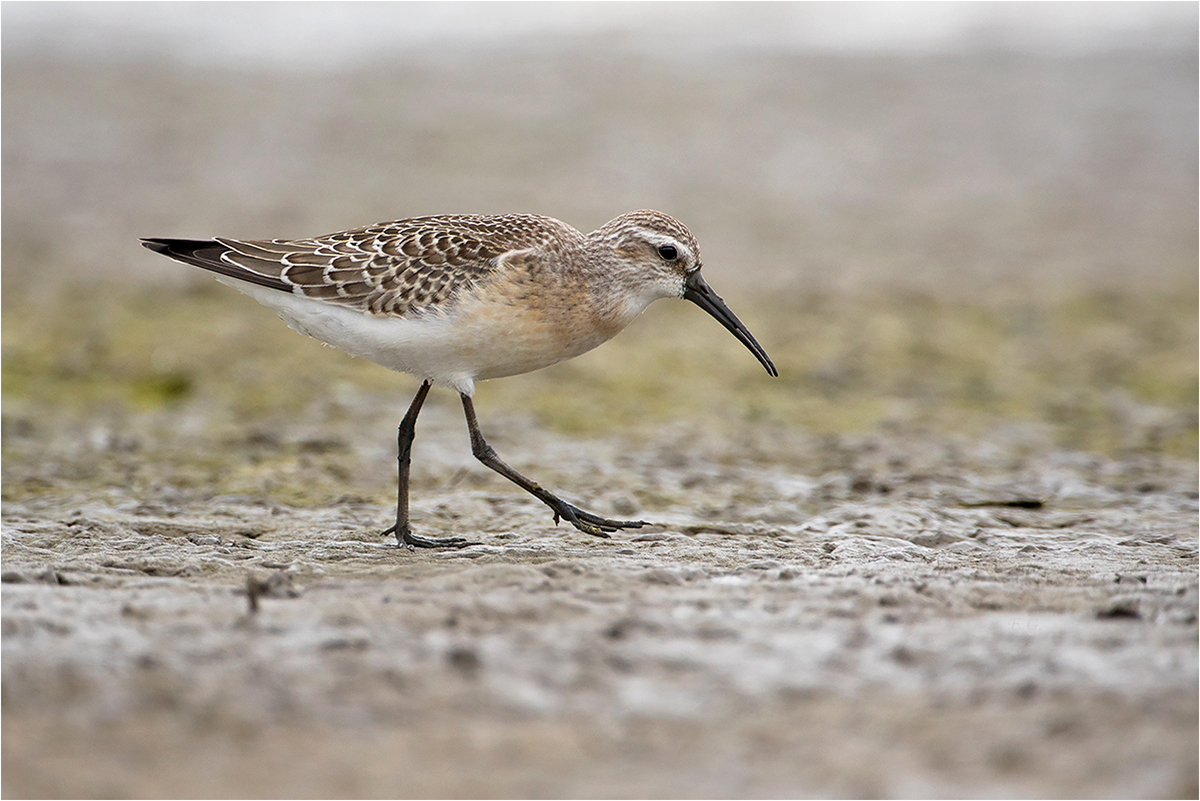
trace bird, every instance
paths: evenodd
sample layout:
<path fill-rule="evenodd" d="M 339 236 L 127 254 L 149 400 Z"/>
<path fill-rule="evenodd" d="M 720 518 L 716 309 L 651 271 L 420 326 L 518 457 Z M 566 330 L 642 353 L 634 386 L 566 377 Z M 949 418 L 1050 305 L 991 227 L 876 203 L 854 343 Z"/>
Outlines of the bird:
<path fill-rule="evenodd" d="M 140 242 L 151 251 L 216 274 L 217 280 L 244 293 L 275 312 L 292 329 L 391 370 L 412 375 L 422 382 L 398 428 L 398 485 L 395 521 L 382 535 L 393 534 L 401 548 L 459 548 L 478 544 L 461 537 L 429 537 L 412 532 L 408 504 L 412 444 L 418 415 L 432 386 L 450 389 L 460 396 L 475 458 L 546 504 L 555 517 L 596 538 L 648 525 L 645 521 L 609 519 L 586 511 L 560 498 L 505 464 L 481 434 L 473 402 L 476 382 L 531 372 L 585 353 L 612 338 L 659 298 L 682 298 L 702 308 L 746 346 L 773 378 L 779 374 L 763 347 L 702 277 L 699 245 L 687 227 L 670 215 L 652 210 L 625 212 L 587 235 L 558 219 L 534 214 L 479 215 L 463 214 L 412 217 L 309 238 L 268 240 L 145 238 Z"/>

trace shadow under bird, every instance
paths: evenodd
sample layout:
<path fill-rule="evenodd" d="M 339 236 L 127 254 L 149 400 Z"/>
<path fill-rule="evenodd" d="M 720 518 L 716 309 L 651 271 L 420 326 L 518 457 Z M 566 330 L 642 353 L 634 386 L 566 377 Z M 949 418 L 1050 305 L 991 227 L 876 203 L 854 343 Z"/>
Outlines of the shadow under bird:
<path fill-rule="evenodd" d="M 701 276 L 700 248 L 686 226 L 662 212 L 643 210 L 623 214 L 587 235 L 556 219 L 533 215 L 452 215 L 409 218 L 306 239 L 266 240 L 146 238 L 141 244 L 172 259 L 217 273 L 220 280 L 271 308 L 294 330 L 390 369 L 414 375 L 423 381 L 399 427 L 399 483 L 395 524 L 386 530 L 405 548 L 463 547 L 474 544 L 461 537 L 434 538 L 417 535 L 410 530 L 408 496 L 411 447 L 417 417 L 432 384 L 459 392 L 475 457 L 543 502 L 560 518 L 589 534 L 607 538 L 610 532 L 647 525 L 642 521 L 609 519 L 581 510 L 518 473 L 498 458 L 480 432 L 472 400 L 476 381 L 530 372 L 579 355 L 611 339 L 658 298 L 682 298 L 698 305 L 740 340 L 773 376 L 779 375 L 763 348 Z"/>

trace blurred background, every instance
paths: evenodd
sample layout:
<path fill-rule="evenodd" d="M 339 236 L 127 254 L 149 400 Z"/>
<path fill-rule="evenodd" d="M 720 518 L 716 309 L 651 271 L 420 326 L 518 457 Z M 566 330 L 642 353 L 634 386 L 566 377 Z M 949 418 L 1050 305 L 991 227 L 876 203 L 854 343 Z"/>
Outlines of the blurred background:
<path fill-rule="evenodd" d="M 685 221 L 701 241 L 707 275 L 780 364 L 781 379 L 771 382 L 732 338 L 682 304 L 658 304 L 626 334 L 590 355 L 536 375 L 483 386 L 481 403 L 528 411 L 543 425 L 592 434 L 684 417 L 770 421 L 823 434 L 912 424 L 972 433 L 1018 420 L 1048 446 L 1195 456 L 1197 387 L 1197 6 L 1189 3 L 738 3 L 734 4 L 8 3 L 3 8 L 3 271 L 5 432 L 33 432 L 51 408 L 57 420 L 234 408 L 232 424 L 292 415 L 335 383 L 404 403 L 407 381 L 299 340 L 256 304 L 138 246 L 138 236 L 296 237 L 420 214 L 531 212 L 556 216 L 585 231 L 633 208 L 659 208 Z"/>
<path fill-rule="evenodd" d="M 15 797 L 479 796 L 1195 797 L 1198 252 L 1197 3 L 7 3 L 0 4 L 2 167 L 4 794 Z M 706 277 L 769 351 L 781 375 L 772 379 L 737 341 L 691 304 L 663 301 L 604 347 L 552 368 L 478 386 L 481 428 L 508 462 L 598 513 L 659 521 L 662 531 L 598 543 L 571 530 L 473 459 L 454 393 L 431 392 L 414 449 L 413 510 L 420 531 L 458 533 L 487 544 L 461 552 L 402 554 L 376 534 L 395 508 L 395 427 L 418 383 L 297 335 L 256 302 L 139 246 L 138 237 L 304 237 L 401 217 L 451 212 L 548 214 L 589 232 L 620 213 L 648 206 L 679 217 L 701 242 Z M 245 582 L 260 568 L 280 582 L 257 619 L 245 615 Z"/>

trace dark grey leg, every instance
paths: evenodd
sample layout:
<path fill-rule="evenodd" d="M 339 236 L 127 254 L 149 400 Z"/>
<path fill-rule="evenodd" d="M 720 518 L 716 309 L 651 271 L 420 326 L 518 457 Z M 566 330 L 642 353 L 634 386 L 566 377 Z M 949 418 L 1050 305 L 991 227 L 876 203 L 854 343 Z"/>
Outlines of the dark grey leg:
<path fill-rule="evenodd" d="M 430 382 L 424 381 L 420 387 L 398 429 L 398 495 L 395 525 L 381 533 L 385 536 L 395 532 L 399 546 L 412 550 L 417 547 L 429 548 L 446 547 L 459 548 L 478 543 L 473 543 L 461 537 L 439 538 L 427 538 L 412 533 L 409 524 L 409 483 L 411 459 L 411 448 L 415 433 L 416 420 L 431 386 Z"/>
<path fill-rule="evenodd" d="M 494 450 L 484 439 L 478 425 L 472 400 L 467 395 L 461 395 L 462 401 L 471 438 L 473 454 L 483 463 L 537 498 L 552 509 L 556 525 L 561 517 L 583 532 L 607 539 L 610 532 L 628 528 L 638 528 L 648 524 L 643 521 L 627 521 L 606 519 L 584 511 L 563 500 L 521 475 L 501 461 Z"/>

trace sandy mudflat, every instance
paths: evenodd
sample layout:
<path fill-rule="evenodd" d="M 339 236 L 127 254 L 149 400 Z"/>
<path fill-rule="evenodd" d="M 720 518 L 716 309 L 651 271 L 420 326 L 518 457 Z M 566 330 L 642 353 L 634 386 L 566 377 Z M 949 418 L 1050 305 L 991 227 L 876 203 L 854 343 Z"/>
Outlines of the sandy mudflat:
<path fill-rule="evenodd" d="M 817 441 L 781 430 L 717 437 L 676 427 L 639 443 L 562 438 L 509 418 L 500 441 L 512 462 L 606 513 L 639 514 L 660 524 L 603 541 L 552 525 L 547 511 L 450 447 L 461 435 L 453 406 L 441 405 L 422 421 L 414 511 L 419 531 L 476 536 L 483 544 L 454 553 L 405 552 L 372 533 L 387 525 L 388 507 L 351 498 L 310 507 L 167 487 L 34 497 L 4 505 L 4 791 L 17 795 L 782 796 L 837 795 L 1187 796 L 1196 794 L 1197 637 L 1195 466 L 1180 461 L 1124 462 L 1061 452 L 1017 461 L 994 442 L 970 449 L 901 436 Z M 834 448 L 845 468 L 807 477 L 788 466 L 786 454 L 818 455 Z M 314 445 L 289 446 L 287 435 L 272 447 L 291 452 L 298 471 L 319 469 Z M 265 583 L 257 614 L 248 614 L 247 577 Z M 324 448 L 367 448 L 336 430 Z M 89 446 L 75 465 L 114 457 Z M 661 508 L 651 513 L 636 500 L 652 490 Z"/>

